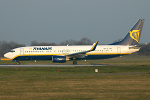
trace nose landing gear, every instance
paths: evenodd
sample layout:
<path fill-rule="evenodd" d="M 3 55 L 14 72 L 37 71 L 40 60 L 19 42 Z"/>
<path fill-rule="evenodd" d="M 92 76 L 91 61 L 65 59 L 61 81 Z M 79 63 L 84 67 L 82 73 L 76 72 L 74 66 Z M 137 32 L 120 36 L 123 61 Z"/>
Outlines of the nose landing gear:
<path fill-rule="evenodd" d="M 18 61 L 20 60 L 14 60 L 12 61 L 17 62 L 17 66 L 18 65 L 22 64 Z"/>

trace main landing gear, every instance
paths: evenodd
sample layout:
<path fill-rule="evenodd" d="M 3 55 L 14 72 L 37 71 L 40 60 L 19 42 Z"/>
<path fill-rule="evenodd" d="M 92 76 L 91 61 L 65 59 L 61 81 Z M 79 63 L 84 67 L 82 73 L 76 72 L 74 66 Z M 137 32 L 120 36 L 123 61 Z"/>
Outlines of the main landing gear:
<path fill-rule="evenodd" d="M 19 66 L 21 64 L 18 60 L 17 63 Z"/>
<path fill-rule="evenodd" d="M 77 65 L 77 62 L 74 58 L 73 63 L 73 65 Z"/>

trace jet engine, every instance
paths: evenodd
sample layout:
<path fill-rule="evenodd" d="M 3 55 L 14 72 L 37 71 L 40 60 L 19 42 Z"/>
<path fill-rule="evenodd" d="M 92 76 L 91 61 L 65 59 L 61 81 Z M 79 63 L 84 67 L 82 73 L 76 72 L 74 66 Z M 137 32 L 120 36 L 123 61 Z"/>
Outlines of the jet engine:
<path fill-rule="evenodd" d="M 52 56 L 52 61 L 55 63 L 62 63 L 66 62 L 66 56 Z"/>

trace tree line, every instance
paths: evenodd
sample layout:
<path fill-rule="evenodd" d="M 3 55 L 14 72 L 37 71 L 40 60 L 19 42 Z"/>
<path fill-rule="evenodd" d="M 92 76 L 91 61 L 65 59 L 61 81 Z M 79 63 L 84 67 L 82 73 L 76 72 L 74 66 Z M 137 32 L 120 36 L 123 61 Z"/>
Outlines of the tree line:
<path fill-rule="evenodd" d="M 44 42 L 32 41 L 31 42 L 30 46 L 50 46 L 65 45 L 92 45 L 93 43 L 90 39 L 86 38 L 82 38 L 82 39 L 78 41 L 74 40 L 69 40 L 63 41 L 58 44 L 54 43 L 48 43 Z M 12 41 L 10 42 L 4 41 L 0 41 L 0 57 L 4 57 L 4 55 L 7 51 L 8 52 L 13 49 L 19 47 L 23 47 L 27 45 L 23 44 L 20 44 Z M 140 55 L 150 55 L 150 43 L 146 44 L 142 44 L 138 45 L 142 48 L 137 52 L 133 54 Z"/>
<path fill-rule="evenodd" d="M 63 41 L 58 44 L 54 43 L 48 43 L 44 42 L 32 41 L 31 42 L 30 46 L 50 46 L 65 45 L 90 45 L 94 43 L 89 39 L 87 38 L 82 38 L 82 39 L 78 41 L 74 40 L 69 40 Z M 15 48 L 19 47 L 23 47 L 27 45 L 24 44 L 20 44 L 13 41 L 9 42 L 5 41 L 1 41 L 0 39 L 0 57 L 4 57 L 4 54 Z"/>
<path fill-rule="evenodd" d="M 78 41 L 74 40 L 70 39 L 72 40 L 69 40 L 63 41 L 58 44 L 54 43 L 47 43 L 43 42 L 31 41 L 31 46 L 51 46 L 64 45 L 90 45 L 94 43 L 89 39 L 87 38 L 82 38 L 82 39 Z"/>

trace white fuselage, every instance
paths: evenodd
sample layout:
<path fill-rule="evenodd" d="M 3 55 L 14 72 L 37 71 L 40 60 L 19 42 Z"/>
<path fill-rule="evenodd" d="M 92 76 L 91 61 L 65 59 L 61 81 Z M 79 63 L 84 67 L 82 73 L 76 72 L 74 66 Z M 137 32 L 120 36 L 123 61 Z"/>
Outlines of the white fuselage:
<path fill-rule="evenodd" d="M 66 55 L 81 52 L 89 50 L 93 46 L 89 45 L 82 45 L 80 46 L 38 46 L 22 47 L 14 49 L 4 55 L 7 58 L 14 60 L 34 60 L 39 59 L 43 60 L 52 59 L 52 56 L 59 55 L 65 56 Z M 89 59 L 105 59 L 105 57 L 108 58 L 117 57 L 115 56 L 130 54 L 139 50 L 139 48 L 134 48 L 134 46 L 118 45 L 98 45 L 96 48 L 96 50 L 86 53 L 84 57 L 79 57 L 81 60 L 82 58 Z"/>

